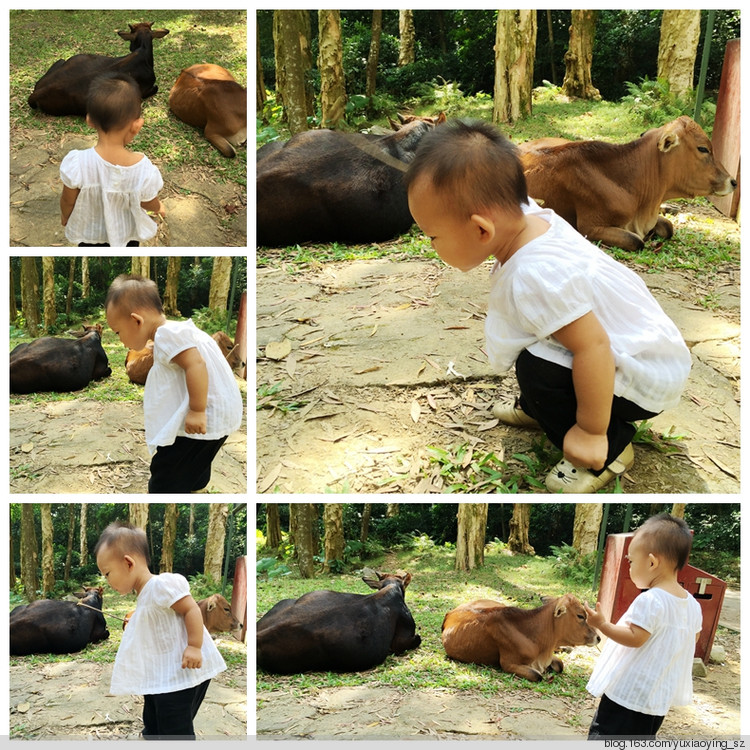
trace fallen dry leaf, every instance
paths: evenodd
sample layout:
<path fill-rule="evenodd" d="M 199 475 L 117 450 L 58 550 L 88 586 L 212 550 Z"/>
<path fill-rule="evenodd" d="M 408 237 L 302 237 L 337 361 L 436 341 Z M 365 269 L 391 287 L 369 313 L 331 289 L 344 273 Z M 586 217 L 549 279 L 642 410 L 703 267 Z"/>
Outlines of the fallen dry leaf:
<path fill-rule="evenodd" d="M 414 423 L 418 423 L 419 419 L 421 415 L 421 408 L 417 400 L 413 400 L 411 404 L 410 413 L 412 419 Z"/>
<path fill-rule="evenodd" d="M 283 359 L 291 353 L 292 346 L 290 339 L 285 338 L 280 342 L 270 342 L 266 345 L 265 352 L 265 356 L 270 359 L 277 360 L 277 361 Z"/>

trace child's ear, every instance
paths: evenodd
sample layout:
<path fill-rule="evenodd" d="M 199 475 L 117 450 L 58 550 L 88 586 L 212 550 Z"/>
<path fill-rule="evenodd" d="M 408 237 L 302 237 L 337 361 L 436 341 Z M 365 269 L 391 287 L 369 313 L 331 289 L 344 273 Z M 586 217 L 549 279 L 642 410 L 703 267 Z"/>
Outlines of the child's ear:
<path fill-rule="evenodd" d="M 484 242 L 491 241 L 494 237 L 496 231 L 494 223 L 489 219 L 479 214 L 472 214 L 470 218 L 470 222 L 478 236 L 479 242 Z"/>
<path fill-rule="evenodd" d="M 87 125 L 93 129 L 96 129 L 89 115 L 87 114 L 86 113 L 85 120 L 87 124 Z"/>
<path fill-rule="evenodd" d="M 139 326 L 143 324 L 144 320 L 142 316 L 137 313 L 131 313 L 130 316 L 136 323 Z"/>
<path fill-rule="evenodd" d="M 144 124 L 144 118 L 140 117 L 133 121 L 131 125 L 131 131 L 134 137 L 136 136 L 142 128 Z"/>

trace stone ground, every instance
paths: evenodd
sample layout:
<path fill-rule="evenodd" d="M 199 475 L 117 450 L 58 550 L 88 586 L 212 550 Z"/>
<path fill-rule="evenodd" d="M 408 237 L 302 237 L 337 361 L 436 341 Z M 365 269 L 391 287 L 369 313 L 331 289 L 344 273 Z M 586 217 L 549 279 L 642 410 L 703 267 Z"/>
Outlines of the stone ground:
<path fill-rule="evenodd" d="M 11 129 L 10 137 L 10 247 L 70 247 L 60 221 L 59 199 L 62 186 L 59 177 L 59 163 L 69 150 L 88 148 L 96 144 L 96 135 L 67 134 L 59 137 L 37 129 Z M 247 245 L 247 195 L 244 187 L 233 183 L 221 184 L 214 180 L 211 168 L 193 165 L 168 172 L 162 169 L 164 184 L 160 197 L 167 210 L 166 219 L 161 222 L 157 235 L 144 245 L 151 247 L 243 247 Z M 160 167 L 158 159 L 153 158 L 154 163 Z"/>
<path fill-rule="evenodd" d="M 257 490 L 264 493 L 381 492 L 428 493 L 446 489 L 439 466 L 429 460 L 427 445 L 447 449 L 469 444 L 465 467 L 475 453 L 493 451 L 518 473 L 525 470 L 515 455 L 532 455 L 536 432 L 501 426 L 489 412 L 495 400 L 516 395 L 515 376 L 499 377 L 490 370 L 484 350 L 483 322 L 489 283 L 486 267 L 464 274 L 438 261 L 384 259 L 313 263 L 301 269 L 292 263 L 272 263 L 256 270 L 258 379 L 259 395 L 257 417 Z M 621 484 L 624 493 L 738 493 L 740 488 L 740 264 L 726 263 L 700 275 L 689 269 L 647 273 L 637 268 L 661 305 L 676 323 L 692 352 L 693 368 L 680 405 L 652 420 L 655 430 L 683 436 L 678 452 L 668 455 L 648 445 L 636 444 L 636 463 Z M 738 225 L 715 211 L 704 219 L 716 232 L 739 235 Z"/>

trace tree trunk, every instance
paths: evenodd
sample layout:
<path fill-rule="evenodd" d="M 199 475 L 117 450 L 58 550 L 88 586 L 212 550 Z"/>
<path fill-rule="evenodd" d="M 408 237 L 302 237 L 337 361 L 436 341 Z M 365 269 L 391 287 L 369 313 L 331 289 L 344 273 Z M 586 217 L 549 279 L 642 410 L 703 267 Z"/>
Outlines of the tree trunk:
<path fill-rule="evenodd" d="M 366 69 L 366 96 L 370 101 L 376 92 L 376 79 L 382 29 L 382 10 L 373 10 L 372 19 L 371 38 Z"/>
<path fill-rule="evenodd" d="M 165 287 L 162 301 L 165 315 L 172 316 L 180 316 L 177 298 L 178 292 L 179 274 L 181 266 L 181 256 L 171 256 L 168 258 Z"/>
<path fill-rule="evenodd" d="M 686 503 L 673 503 L 671 513 L 671 515 L 675 517 L 684 519 L 686 506 Z"/>
<path fill-rule="evenodd" d="M 364 503 L 361 525 L 360 540 L 360 543 L 365 544 L 368 538 L 369 530 L 369 525 L 371 517 L 372 507 L 372 503 Z"/>
<path fill-rule="evenodd" d="M 141 276 L 146 279 L 150 277 L 150 257 L 146 256 L 133 256 L 131 260 L 131 272 L 132 274 Z"/>
<path fill-rule="evenodd" d="M 600 101 L 601 96 L 598 90 L 593 86 L 591 74 L 597 10 L 571 10 L 571 25 L 569 29 L 569 46 L 565 56 L 566 71 L 562 86 L 563 93 L 569 97 Z"/>
<path fill-rule="evenodd" d="M 536 10 L 498 10 L 495 50 L 495 71 L 493 123 L 514 123 L 520 118 L 531 114 L 534 63 L 536 38 Z"/>
<path fill-rule="evenodd" d="M 329 573 L 335 570 L 335 566 L 331 567 L 331 563 L 335 561 L 343 562 L 343 558 L 345 542 L 343 528 L 343 505 L 339 503 L 325 503 L 323 512 L 324 526 L 324 571 Z"/>
<path fill-rule="evenodd" d="M 267 527 L 266 542 L 268 547 L 272 549 L 278 549 L 282 542 L 282 538 L 279 513 L 278 508 L 278 504 L 274 503 L 266 503 L 266 517 Z"/>
<path fill-rule="evenodd" d="M 75 535 L 75 505 L 72 503 L 68 503 L 68 536 L 66 548 L 66 556 L 64 572 L 64 581 L 66 585 L 69 583 L 70 573 L 72 562 L 72 552 Z"/>
<path fill-rule="evenodd" d="M 14 324 L 18 315 L 15 292 L 15 281 L 13 267 L 13 262 L 9 258 L 9 320 L 11 324 Z"/>
<path fill-rule="evenodd" d="M 389 518 L 398 516 L 399 512 L 399 503 L 387 503 L 386 516 Z"/>
<path fill-rule="evenodd" d="M 345 115 L 346 95 L 343 65 L 343 54 L 340 11 L 336 10 L 318 10 L 319 39 L 318 68 L 321 79 L 320 99 L 322 127 L 335 129 L 343 123 Z"/>
<path fill-rule="evenodd" d="M 509 549 L 514 553 L 531 555 L 535 554 L 534 548 L 529 543 L 530 507 L 529 503 L 514 503 L 513 512 L 510 522 L 510 530 L 508 542 Z"/>
<path fill-rule="evenodd" d="M 66 315 L 70 316 L 72 312 L 72 305 L 75 276 L 75 257 L 71 257 L 69 263 L 68 280 L 68 284 L 66 298 Z"/>
<path fill-rule="evenodd" d="M 87 504 L 83 502 L 80 506 L 80 522 L 79 545 L 80 564 L 82 568 L 87 565 L 88 561 L 87 527 Z"/>
<path fill-rule="evenodd" d="M 194 504 L 191 503 L 189 507 L 190 508 L 189 513 L 189 528 L 188 535 L 190 538 L 194 537 L 194 524 L 195 520 L 194 509 Z"/>
<path fill-rule="evenodd" d="M 208 305 L 211 310 L 226 311 L 230 286 L 231 284 L 232 260 L 231 256 L 214 256 L 209 295 Z"/>
<path fill-rule="evenodd" d="M 148 521 L 149 505 L 146 503 L 129 503 L 129 521 L 132 525 L 145 531 Z"/>
<path fill-rule="evenodd" d="M 37 573 L 38 561 L 38 551 L 36 535 L 34 524 L 34 505 L 29 503 L 21 503 L 21 546 L 20 550 L 21 578 L 26 599 L 30 602 L 35 601 L 37 597 L 38 581 Z"/>
<path fill-rule="evenodd" d="M 314 578 L 314 557 L 317 551 L 314 544 L 313 526 L 315 517 L 315 509 L 311 503 L 290 503 L 290 531 L 293 526 L 295 552 L 301 578 Z"/>
<path fill-rule="evenodd" d="M 664 10 L 661 23 L 657 70 L 657 78 L 668 80 L 671 93 L 681 98 L 693 89 L 694 70 L 700 34 L 700 10 Z"/>
<path fill-rule="evenodd" d="M 23 256 L 21 260 L 21 292 L 22 312 L 26 325 L 26 330 L 29 336 L 34 337 L 38 336 L 39 321 L 39 283 L 35 257 Z"/>
<path fill-rule="evenodd" d="M 576 503 L 572 545 L 582 556 L 597 551 L 599 535 L 603 514 L 603 505 L 599 503 Z"/>
<path fill-rule="evenodd" d="M 488 509 L 488 503 L 460 503 L 458 509 L 458 531 L 456 549 L 455 569 L 468 571 L 484 564 L 484 550 Z"/>
<path fill-rule="evenodd" d="M 227 518 L 229 509 L 227 503 L 211 503 L 209 507 L 209 520 L 204 561 L 204 574 L 218 583 L 221 579 Z"/>
<path fill-rule="evenodd" d="M 552 20 L 552 12 L 549 8 L 546 12 L 548 39 L 549 56 L 550 60 L 551 74 L 551 82 L 555 87 L 557 84 L 554 45 L 554 34 Z"/>
<path fill-rule="evenodd" d="M 398 67 L 402 67 L 415 61 L 415 30 L 414 25 L 413 10 L 399 10 L 399 46 Z"/>
<path fill-rule="evenodd" d="M 263 73 L 260 47 L 259 28 L 256 24 L 256 112 L 258 117 L 263 117 L 263 112 L 266 101 L 266 90 Z"/>
<path fill-rule="evenodd" d="M 82 285 L 81 299 L 88 299 L 90 295 L 90 285 L 89 262 L 89 258 L 86 256 L 81 257 Z"/>
<path fill-rule="evenodd" d="M 52 592 L 55 584 L 54 561 L 53 528 L 51 512 L 51 504 L 44 503 L 40 505 L 41 516 L 42 554 L 42 594 L 45 595 Z"/>
<path fill-rule="evenodd" d="M 43 282 L 43 298 L 44 320 L 44 332 L 49 332 L 54 325 L 56 321 L 55 286 L 54 279 L 54 257 L 42 256 Z"/>
<path fill-rule="evenodd" d="M 10 590 L 13 591 L 16 585 L 17 580 L 16 576 L 14 554 L 14 549 L 12 529 L 12 514 L 9 520 L 9 570 L 10 576 L 9 578 Z M 10 516 L 10 507 L 9 510 L 8 508 Z"/>
<path fill-rule="evenodd" d="M 173 572 L 174 562 L 174 550 L 176 535 L 177 518 L 178 516 L 176 503 L 166 503 L 164 513 L 163 527 L 162 548 L 161 557 L 159 565 L 159 572 Z"/>
<path fill-rule="evenodd" d="M 311 28 L 308 10 L 275 10 L 273 28 L 276 77 L 276 90 L 280 95 L 289 128 L 292 135 L 308 129 L 307 118 L 314 113 L 312 92 L 309 78 L 312 67 L 312 57 L 310 47 Z"/>

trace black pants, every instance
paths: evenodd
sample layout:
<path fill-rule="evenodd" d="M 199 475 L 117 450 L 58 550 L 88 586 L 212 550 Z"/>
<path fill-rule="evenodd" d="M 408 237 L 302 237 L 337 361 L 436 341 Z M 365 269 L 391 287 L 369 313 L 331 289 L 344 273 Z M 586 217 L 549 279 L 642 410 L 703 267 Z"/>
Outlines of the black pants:
<path fill-rule="evenodd" d="M 537 420 L 551 442 L 562 451 L 564 436 L 576 423 L 577 401 L 573 384 L 572 370 L 563 366 L 538 357 L 524 349 L 516 361 L 516 373 L 521 393 L 520 404 L 523 411 Z M 657 416 L 622 397 L 614 396 L 609 427 L 607 433 L 609 447 L 605 467 L 618 457 L 632 440 L 636 430 L 633 422 Z M 592 471 L 597 474 L 602 472 Z"/>
<path fill-rule="evenodd" d="M 110 247 L 109 243 L 93 244 L 79 243 L 78 247 Z M 139 241 L 129 241 L 126 245 L 126 247 L 139 247 L 140 245 Z"/>
<path fill-rule="evenodd" d="M 169 693 L 144 695 L 143 719 L 144 727 L 142 735 L 145 740 L 167 740 L 174 739 L 195 740 L 193 721 L 206 693 L 210 679 L 194 687 Z"/>
<path fill-rule="evenodd" d="M 613 736 L 631 740 L 638 739 L 653 739 L 661 726 L 665 717 L 646 714 L 625 708 L 610 699 L 604 694 L 601 698 L 589 730 L 588 740 L 595 740 L 609 736 Z"/>
<path fill-rule="evenodd" d="M 171 446 L 160 446 L 152 458 L 150 468 L 151 474 L 148 486 L 148 494 L 189 493 L 205 488 L 208 484 L 211 476 L 211 463 L 228 436 L 213 440 L 199 440 L 179 435 Z"/>

